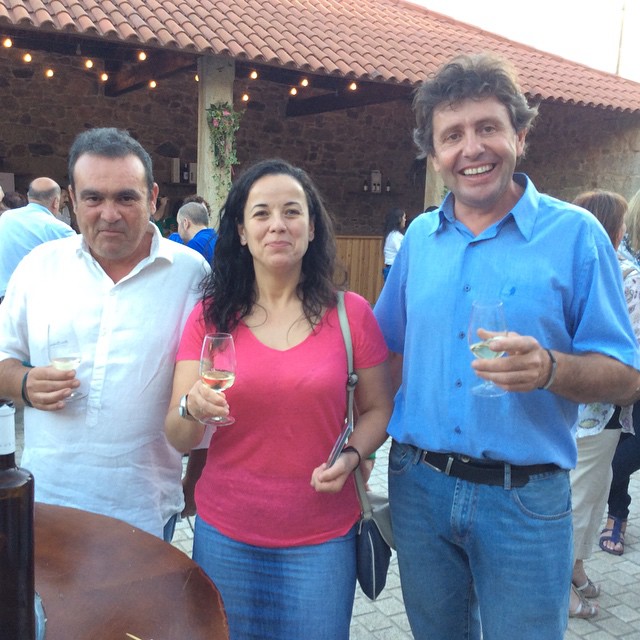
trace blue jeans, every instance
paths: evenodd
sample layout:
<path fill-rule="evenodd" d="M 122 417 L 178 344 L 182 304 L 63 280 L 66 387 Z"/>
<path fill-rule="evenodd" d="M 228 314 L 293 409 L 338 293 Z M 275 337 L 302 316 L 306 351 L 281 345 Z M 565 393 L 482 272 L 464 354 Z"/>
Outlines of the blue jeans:
<path fill-rule="evenodd" d="M 178 517 L 178 513 L 176 513 L 167 521 L 163 529 L 163 540 L 166 542 L 171 543 L 175 531 L 175 527 L 177 522 Z"/>
<path fill-rule="evenodd" d="M 346 535 L 321 544 L 286 548 L 271 548 L 257 547 L 238 542 L 224 535 L 197 516 L 194 533 L 193 558 L 212 580 L 220 592 L 228 618 L 231 640 L 348 640 L 356 584 L 355 549 L 355 527 Z"/>
<path fill-rule="evenodd" d="M 630 476 L 640 468 L 640 427 L 637 431 L 638 435 L 627 433 L 622 434 L 612 462 L 613 475 L 608 498 L 608 514 L 625 520 L 629 517 L 629 509 L 631 502 L 629 491 Z M 634 409 L 634 425 L 640 425 L 636 420 L 638 412 Z"/>
<path fill-rule="evenodd" d="M 513 637 L 519 640 L 562 640 L 568 622 L 569 590 L 572 573 L 572 525 L 569 475 L 567 471 L 550 472 L 532 476 L 525 487 L 509 488 L 467 482 L 434 470 L 422 463 L 418 449 L 393 441 L 389 459 L 389 488 L 392 522 L 397 549 L 403 597 L 415 640 L 479 640 L 481 636 L 480 617 L 484 640 L 502 640 Z"/>

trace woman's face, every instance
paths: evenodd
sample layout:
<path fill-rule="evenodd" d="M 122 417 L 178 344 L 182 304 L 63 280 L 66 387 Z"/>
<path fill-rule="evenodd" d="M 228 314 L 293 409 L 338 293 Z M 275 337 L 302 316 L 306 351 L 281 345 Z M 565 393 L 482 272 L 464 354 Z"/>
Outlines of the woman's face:
<path fill-rule="evenodd" d="M 237 226 L 241 245 L 247 246 L 253 258 L 256 272 L 261 268 L 269 272 L 284 272 L 294 269 L 301 269 L 302 259 L 314 234 L 314 225 L 310 219 L 306 195 L 300 183 L 288 174 L 266 175 L 255 182 L 249 192 L 244 210 L 243 223 Z"/>

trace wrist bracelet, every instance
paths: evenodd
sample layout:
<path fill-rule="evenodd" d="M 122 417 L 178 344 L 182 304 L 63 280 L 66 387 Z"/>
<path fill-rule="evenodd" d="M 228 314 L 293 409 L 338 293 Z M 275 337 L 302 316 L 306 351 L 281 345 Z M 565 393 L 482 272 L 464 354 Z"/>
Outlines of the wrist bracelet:
<path fill-rule="evenodd" d="M 354 470 L 359 466 L 362 461 L 362 459 L 361 455 L 357 449 L 353 446 L 347 446 L 342 449 L 342 453 L 348 453 L 352 452 L 355 453 L 358 457 L 358 463 L 354 469 Z"/>
<path fill-rule="evenodd" d="M 548 379 L 545 385 L 537 388 L 543 390 L 548 390 L 553 383 L 555 379 L 557 371 L 557 361 L 550 349 L 545 349 L 549 356 L 551 361 L 551 371 Z"/>
<path fill-rule="evenodd" d="M 34 407 L 28 397 L 26 385 L 27 385 L 27 381 L 28 375 L 31 369 L 32 368 L 28 368 L 24 375 L 22 380 L 21 391 L 21 396 L 24 404 L 28 407 Z"/>

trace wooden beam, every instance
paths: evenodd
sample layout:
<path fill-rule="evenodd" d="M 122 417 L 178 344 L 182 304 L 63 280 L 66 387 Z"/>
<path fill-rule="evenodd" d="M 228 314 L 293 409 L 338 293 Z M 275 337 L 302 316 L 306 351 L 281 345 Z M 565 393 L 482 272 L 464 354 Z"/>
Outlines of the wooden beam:
<path fill-rule="evenodd" d="M 196 60 L 193 56 L 184 56 L 175 52 L 159 51 L 153 51 L 148 60 L 139 64 L 125 66 L 110 76 L 105 86 L 105 96 L 116 97 L 148 85 L 150 80 L 166 78 L 189 68 L 195 68 Z"/>
<path fill-rule="evenodd" d="M 381 103 L 398 100 L 407 100 L 411 98 L 413 87 L 376 83 L 360 84 L 355 91 L 344 91 L 329 93 L 309 98 L 290 98 L 287 104 L 286 117 L 293 117 L 316 114 Z"/>

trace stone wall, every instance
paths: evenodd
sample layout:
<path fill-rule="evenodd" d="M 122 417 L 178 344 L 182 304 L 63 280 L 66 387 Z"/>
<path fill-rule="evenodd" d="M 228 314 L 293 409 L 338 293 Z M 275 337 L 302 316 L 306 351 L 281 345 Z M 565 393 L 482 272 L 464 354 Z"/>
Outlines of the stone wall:
<path fill-rule="evenodd" d="M 116 98 L 106 97 L 95 73 L 84 70 L 81 58 L 46 54 L 46 64 L 56 69 L 53 79 L 44 79 L 44 54 L 36 53 L 30 66 L 20 61 L 20 50 L 0 50 L 0 120 L 3 124 L 0 139 L 0 171 L 15 172 L 17 189 L 24 191 L 32 178 L 45 174 L 66 185 L 66 154 L 75 135 L 86 127 L 115 126 L 127 129 L 151 152 L 161 193 L 176 200 L 195 191 L 193 186 L 170 184 L 170 158 L 176 157 L 193 162 L 197 159 L 197 85 L 191 72 L 158 81 L 156 90 L 144 88 Z M 339 235 L 380 235 L 385 214 L 392 206 L 404 207 L 410 217 L 423 209 L 424 164 L 417 162 L 411 137 L 413 118 L 409 100 L 294 118 L 285 118 L 288 87 L 265 82 L 237 80 L 235 107 L 241 108 L 240 95 L 247 90 L 251 97 L 237 136 L 240 167 L 261 158 L 279 156 L 306 169 L 316 181 L 336 219 Z M 583 189 L 597 187 L 613 189 L 628 197 L 640 186 L 640 116 L 562 105 L 543 105 L 538 125 L 530 137 L 530 153 L 521 168 L 529 173 L 541 190 L 569 199 Z M 373 169 L 383 171 L 382 183 L 390 182 L 392 192 L 379 194 L 363 193 L 363 183 Z"/>

